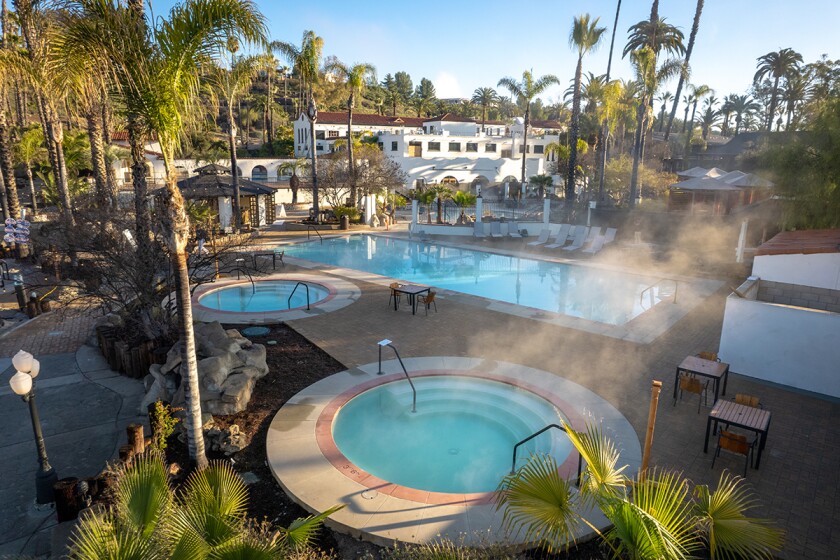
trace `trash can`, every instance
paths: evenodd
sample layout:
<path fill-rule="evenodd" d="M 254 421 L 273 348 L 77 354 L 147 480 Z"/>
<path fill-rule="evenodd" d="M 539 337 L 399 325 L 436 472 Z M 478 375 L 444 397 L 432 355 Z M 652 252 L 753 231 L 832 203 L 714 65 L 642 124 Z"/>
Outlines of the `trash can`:
<path fill-rule="evenodd" d="M 349 224 L 350 220 L 349 215 L 345 214 L 341 216 L 340 221 L 340 229 L 343 230 L 349 230 Z"/>

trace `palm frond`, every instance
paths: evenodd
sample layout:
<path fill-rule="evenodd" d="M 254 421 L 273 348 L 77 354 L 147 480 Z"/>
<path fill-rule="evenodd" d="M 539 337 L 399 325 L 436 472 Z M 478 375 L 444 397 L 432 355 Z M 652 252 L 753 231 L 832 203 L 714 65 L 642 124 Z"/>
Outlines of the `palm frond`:
<path fill-rule="evenodd" d="M 172 505 L 172 497 L 164 464 L 160 456 L 154 453 L 148 453 L 137 458 L 121 472 L 116 490 L 116 502 L 115 507 L 118 517 L 145 538 L 149 538 L 168 514 Z"/>
<path fill-rule="evenodd" d="M 695 490 L 697 501 L 695 512 L 704 528 L 712 558 L 770 558 L 773 552 L 781 549 L 784 539 L 784 532 L 766 519 L 747 517 L 746 512 L 756 506 L 756 501 L 741 478 L 725 471 L 721 474 L 716 491 L 711 494 L 707 486 L 698 486 Z"/>
<path fill-rule="evenodd" d="M 285 548 L 293 548 L 297 549 L 309 547 L 313 541 L 324 520 L 334 513 L 345 507 L 343 504 L 334 506 L 317 515 L 297 519 L 287 528 L 281 528 L 270 543 Z"/>
<path fill-rule="evenodd" d="M 576 432 L 564 420 L 562 424 L 566 431 L 570 440 L 582 457 L 585 464 L 582 475 L 581 492 L 586 496 L 591 496 L 599 494 L 614 495 L 626 485 L 627 478 L 623 473 L 627 466 L 617 467 L 620 455 L 615 443 L 604 435 L 596 424 L 587 424 L 585 432 Z"/>
<path fill-rule="evenodd" d="M 143 536 L 140 532 L 122 525 L 110 515 L 111 514 L 91 514 L 83 516 L 77 528 L 71 537 L 71 543 L 68 555 L 71 560 L 155 560 L 165 557 L 156 548 L 153 541 Z"/>
<path fill-rule="evenodd" d="M 524 533 L 524 539 L 528 542 L 541 544 L 549 551 L 567 546 L 574 541 L 575 532 L 581 521 L 575 510 L 577 501 L 573 485 L 560 476 L 557 464 L 553 457 L 546 455 L 536 455 L 531 457 L 525 465 L 515 472 L 506 476 L 500 483 L 496 497 L 496 509 L 504 509 L 502 524 L 506 531 L 516 534 Z"/>

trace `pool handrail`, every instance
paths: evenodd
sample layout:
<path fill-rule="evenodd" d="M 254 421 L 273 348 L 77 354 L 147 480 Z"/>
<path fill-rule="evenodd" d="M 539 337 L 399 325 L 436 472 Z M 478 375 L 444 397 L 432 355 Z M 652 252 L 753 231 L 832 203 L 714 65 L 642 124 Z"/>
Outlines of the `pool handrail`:
<path fill-rule="evenodd" d="M 291 292 L 287 300 L 287 305 L 290 310 L 291 308 L 291 300 L 298 286 L 302 285 L 305 287 L 306 291 L 307 307 L 307 311 L 310 310 L 310 299 L 309 286 L 304 282 L 298 281 Z"/>
<path fill-rule="evenodd" d="M 318 236 L 320 240 L 320 243 L 323 244 L 323 238 L 317 228 L 313 225 L 307 225 L 307 240 L 311 239 L 310 238 L 310 230 L 315 232 Z"/>
<path fill-rule="evenodd" d="M 413 394 L 412 413 L 416 413 L 416 400 L 417 396 L 416 389 L 410 376 L 397 350 L 393 345 L 390 340 L 384 339 L 378 343 L 379 349 L 379 369 L 376 375 L 380 375 L 384 373 L 382 369 L 382 347 L 387 346 L 392 348 L 396 356 L 411 387 Z"/>
<path fill-rule="evenodd" d="M 651 304 L 651 308 L 655 305 L 653 288 L 657 287 L 664 282 L 674 282 L 674 292 L 672 298 L 672 303 L 677 304 L 678 281 L 674 279 L 661 278 L 651 285 L 641 291 L 639 297 L 640 306 L 644 309 L 643 301 L 645 293 L 649 293 Z"/>
<path fill-rule="evenodd" d="M 516 458 L 518 447 L 547 431 L 552 428 L 556 428 L 568 433 L 565 427 L 556 424 L 550 424 L 515 444 L 513 451 L 511 474 L 515 472 Z M 582 466 L 582 456 L 579 452 L 578 457 L 578 464 L 576 486 L 580 487 Z"/>

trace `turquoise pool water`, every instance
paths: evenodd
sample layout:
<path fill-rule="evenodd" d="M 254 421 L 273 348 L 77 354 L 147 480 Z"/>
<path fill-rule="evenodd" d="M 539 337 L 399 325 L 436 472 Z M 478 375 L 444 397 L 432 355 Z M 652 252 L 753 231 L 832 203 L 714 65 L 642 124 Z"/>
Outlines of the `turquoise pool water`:
<path fill-rule="evenodd" d="M 622 325 L 651 307 L 647 297 L 640 301 L 641 292 L 656 282 L 656 278 L 527 258 L 514 257 L 481 251 L 361 234 L 285 246 L 286 255 L 321 263 L 378 274 L 411 283 L 417 283 L 613 325 Z"/>
<path fill-rule="evenodd" d="M 252 286 L 250 282 L 222 288 L 215 290 L 203 295 L 199 299 L 199 303 L 205 307 L 221 311 L 240 312 L 252 312 L 279 311 L 307 306 L 307 293 L 303 283 L 295 290 L 296 281 L 258 281 Z M 329 290 L 324 286 L 309 282 L 305 282 L 309 289 L 309 301 L 311 305 L 326 298 L 329 294 Z M 288 296 L 294 291 L 290 302 Z"/>
<path fill-rule="evenodd" d="M 333 422 L 332 433 L 338 449 L 355 465 L 384 480 L 415 489 L 452 493 L 494 492 L 503 477 L 510 472 L 514 444 L 551 423 L 557 423 L 561 414 L 552 404 L 532 393 L 505 383 L 460 376 L 432 376 L 413 378 L 417 393 L 416 412 L 412 413 L 412 390 L 407 380 L 395 381 L 369 390 L 353 398 L 340 409 Z M 533 453 L 551 453 L 561 465 L 573 449 L 565 433 L 552 430 L 521 446 L 518 451 L 517 468 Z"/>

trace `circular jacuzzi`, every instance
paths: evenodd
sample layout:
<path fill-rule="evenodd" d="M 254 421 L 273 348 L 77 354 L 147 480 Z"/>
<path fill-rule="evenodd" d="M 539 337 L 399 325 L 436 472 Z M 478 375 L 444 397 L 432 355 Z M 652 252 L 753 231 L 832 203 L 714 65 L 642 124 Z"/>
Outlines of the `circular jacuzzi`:
<path fill-rule="evenodd" d="M 331 291 L 325 286 L 311 282 L 300 282 L 292 280 L 268 280 L 263 281 L 240 283 L 210 291 L 200 296 L 198 301 L 204 307 L 218 311 L 255 313 L 303 308 L 313 305 L 328 298 Z"/>
<path fill-rule="evenodd" d="M 515 445 L 549 424 L 557 424 L 563 416 L 553 404 L 531 392 L 507 383 L 471 377 L 446 375 L 413 378 L 417 398 L 414 407 L 412 386 L 406 379 L 397 380 L 364 391 L 342 405 L 332 422 L 332 435 L 338 450 L 357 467 L 383 480 L 414 489 L 450 493 L 482 493 L 496 490 L 501 479 L 511 471 L 512 451 Z M 517 454 L 520 464 L 532 454 L 550 454 L 562 465 L 573 447 L 562 431 L 534 439 L 520 447 Z"/>

